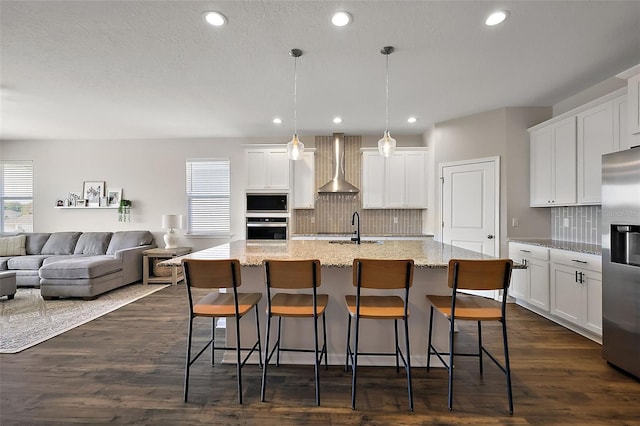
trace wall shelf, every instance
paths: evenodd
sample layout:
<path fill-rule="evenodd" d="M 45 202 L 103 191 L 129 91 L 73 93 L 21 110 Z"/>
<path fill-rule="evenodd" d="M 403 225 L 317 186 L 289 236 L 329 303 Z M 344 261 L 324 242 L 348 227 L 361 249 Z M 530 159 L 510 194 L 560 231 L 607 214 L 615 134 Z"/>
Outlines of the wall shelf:
<path fill-rule="evenodd" d="M 117 209 L 120 207 L 116 206 L 82 206 L 78 207 L 72 206 L 54 206 L 54 208 L 59 209 L 76 209 L 80 210 L 85 209 Z"/>

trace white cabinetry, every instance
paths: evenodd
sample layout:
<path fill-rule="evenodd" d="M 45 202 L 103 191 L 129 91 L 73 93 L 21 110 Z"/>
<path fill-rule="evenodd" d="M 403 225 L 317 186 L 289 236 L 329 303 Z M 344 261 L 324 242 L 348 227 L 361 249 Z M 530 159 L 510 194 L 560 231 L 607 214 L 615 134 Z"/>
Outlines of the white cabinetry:
<path fill-rule="evenodd" d="M 601 257 L 593 255 L 557 250 L 551 250 L 550 284 L 551 294 L 551 314 L 579 327 L 587 330 L 598 336 L 602 336 L 602 294 Z"/>
<path fill-rule="evenodd" d="M 545 312 L 549 312 L 549 249 L 543 247 L 514 243 L 509 243 L 509 256 L 514 262 L 523 263 L 528 269 L 514 269 L 512 273 L 512 277 L 509 294 L 513 297 L 521 304 L 527 304 L 532 305 Z"/>
<path fill-rule="evenodd" d="M 616 151 L 616 147 L 614 131 L 614 106 L 612 100 L 577 114 L 577 204 L 601 204 L 601 155 Z"/>
<path fill-rule="evenodd" d="M 547 127 L 542 128 L 531 133 L 530 157 L 531 163 L 530 173 L 531 185 L 531 206 L 550 206 L 575 204 L 576 200 L 576 119 L 572 116 Z"/>
<path fill-rule="evenodd" d="M 426 152 L 422 150 L 398 150 L 388 158 L 383 157 L 376 152 L 363 151 L 362 164 L 362 192 L 363 208 L 371 208 L 422 209 L 427 208 L 426 183 Z"/>
<path fill-rule="evenodd" d="M 628 101 L 626 96 L 622 96 L 613 100 L 614 126 L 614 151 L 620 151 L 632 148 L 631 147 L 631 138 L 628 132 Z"/>
<path fill-rule="evenodd" d="M 293 208 L 298 209 L 313 209 L 315 205 L 316 192 L 315 183 L 315 169 L 314 165 L 315 157 L 315 153 L 309 150 L 305 150 L 301 159 L 293 162 L 293 171 L 294 175 L 293 182 L 294 193 Z"/>
<path fill-rule="evenodd" d="M 634 68 L 638 73 L 628 79 L 627 89 L 628 91 L 627 95 L 628 103 L 627 107 L 628 109 L 628 131 L 630 135 L 636 135 L 640 134 L 640 64 Z"/>
<path fill-rule="evenodd" d="M 286 149 L 278 147 L 279 148 L 249 148 L 245 150 L 245 161 L 246 189 L 251 190 L 288 190 L 290 186 L 289 182 L 290 176 L 290 167 Z"/>

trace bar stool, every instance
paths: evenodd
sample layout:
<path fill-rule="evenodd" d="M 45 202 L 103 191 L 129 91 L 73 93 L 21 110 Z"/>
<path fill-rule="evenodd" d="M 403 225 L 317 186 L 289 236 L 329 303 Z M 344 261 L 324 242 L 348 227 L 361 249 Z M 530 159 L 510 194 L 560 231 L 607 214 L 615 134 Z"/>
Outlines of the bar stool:
<path fill-rule="evenodd" d="M 430 355 L 435 354 L 448 370 L 448 408 L 452 411 L 453 388 L 454 356 L 471 356 L 479 358 L 480 375 L 483 375 L 483 353 L 487 354 L 490 359 L 506 374 L 509 411 L 513 415 L 513 406 L 510 368 L 507 337 L 506 318 L 506 301 L 513 263 L 511 259 L 481 260 L 472 260 L 450 259 L 448 266 L 448 285 L 452 290 L 452 296 L 446 296 L 426 295 L 427 300 L 430 305 L 430 320 L 428 340 L 427 371 L 430 367 Z M 456 320 L 477 321 L 478 337 L 478 353 L 455 353 L 454 346 L 454 324 Z M 505 364 L 504 367 L 482 344 L 482 321 L 499 321 L 502 325 L 502 329 Z M 433 317 L 434 309 L 446 317 L 449 321 L 449 352 L 438 352 L 432 343 Z M 502 290 L 502 300 L 498 302 L 484 297 L 458 293 L 459 289 L 474 290 Z M 449 355 L 449 362 L 445 361 L 442 355 Z"/>
<path fill-rule="evenodd" d="M 317 294 L 317 289 L 321 284 L 321 265 L 319 260 L 273 260 L 265 259 L 263 263 L 267 293 L 267 321 L 264 364 L 261 391 L 261 401 L 265 402 L 265 396 L 267 377 L 267 367 L 272 357 L 276 352 L 276 366 L 279 366 L 280 351 L 303 352 L 314 352 L 315 386 L 316 405 L 320 405 L 319 369 L 323 356 L 325 361 L 325 368 L 328 368 L 326 342 L 326 331 L 325 312 L 328 302 L 328 294 Z M 314 334 L 314 349 L 286 348 L 281 347 L 281 326 L 283 317 L 313 318 Z M 273 316 L 278 317 L 278 329 L 276 342 L 270 353 L 269 346 L 271 320 Z M 288 290 L 311 289 L 311 294 L 290 293 L 282 292 L 271 296 L 271 289 L 284 289 Z M 318 316 L 322 316 L 323 336 L 323 344 L 319 350 L 318 333 Z"/>
<path fill-rule="evenodd" d="M 234 259 L 224 260 L 208 260 L 182 259 L 190 309 L 185 375 L 184 394 L 184 402 L 187 402 L 190 367 L 210 345 L 211 349 L 211 365 L 214 366 L 214 355 L 216 349 L 227 350 L 236 350 L 237 360 L 237 372 L 238 402 L 242 405 L 242 380 L 241 371 L 250 355 L 257 349 L 260 367 L 262 367 L 258 309 L 258 303 L 262 297 L 262 293 L 238 293 L 237 288 L 241 286 L 241 271 L 239 261 Z M 193 320 L 197 317 L 212 317 L 212 337 L 202 349 L 191 359 L 191 353 L 193 326 Z M 236 347 L 217 347 L 215 341 L 215 333 L 216 319 L 221 317 L 230 318 L 235 318 L 236 332 Z M 240 342 L 240 320 L 253 308 L 255 312 L 255 318 L 257 339 L 251 348 L 242 348 Z M 230 293 L 211 292 L 194 304 L 193 301 L 192 288 L 207 289 L 233 289 Z M 250 350 L 243 360 L 241 357 L 241 350 Z"/>
<path fill-rule="evenodd" d="M 356 295 L 346 295 L 345 299 L 348 312 L 347 350 L 345 366 L 346 372 L 350 361 L 352 366 L 352 409 L 355 409 L 357 369 L 358 355 L 387 356 L 395 356 L 396 362 L 396 371 L 399 372 L 399 359 L 401 358 L 406 371 L 409 403 L 409 409 L 413 412 L 413 398 L 411 374 L 408 322 L 409 313 L 408 306 L 409 289 L 412 285 L 414 264 L 412 260 L 353 259 L 353 284 L 356 288 Z M 359 352 L 359 327 L 361 319 L 394 320 L 395 348 L 394 353 L 371 353 Z M 393 295 L 361 295 L 363 289 L 395 290 L 404 289 L 404 297 Z M 406 351 L 403 355 L 398 342 L 398 320 L 403 320 L 404 324 Z M 355 336 L 353 344 L 354 350 L 351 349 L 351 319 L 355 317 Z"/>

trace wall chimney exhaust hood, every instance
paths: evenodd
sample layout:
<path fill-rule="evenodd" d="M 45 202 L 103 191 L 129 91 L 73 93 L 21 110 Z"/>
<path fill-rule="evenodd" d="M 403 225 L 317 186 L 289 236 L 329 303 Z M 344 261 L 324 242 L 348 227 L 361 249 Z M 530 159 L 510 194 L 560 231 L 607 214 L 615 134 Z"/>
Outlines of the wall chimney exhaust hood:
<path fill-rule="evenodd" d="M 345 180 L 345 161 L 344 138 L 344 133 L 334 133 L 333 150 L 333 178 L 327 183 L 318 189 L 318 193 L 358 193 L 359 189 Z"/>

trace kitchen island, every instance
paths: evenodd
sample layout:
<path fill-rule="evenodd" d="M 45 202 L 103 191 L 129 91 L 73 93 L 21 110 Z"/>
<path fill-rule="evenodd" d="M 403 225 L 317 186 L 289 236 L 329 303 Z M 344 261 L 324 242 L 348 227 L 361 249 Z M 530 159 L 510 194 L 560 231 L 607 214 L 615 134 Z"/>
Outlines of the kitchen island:
<path fill-rule="evenodd" d="M 427 334 L 429 323 L 429 309 L 425 298 L 426 294 L 448 295 L 451 291 L 447 285 L 447 265 L 451 258 L 474 259 L 490 259 L 494 257 L 426 239 L 416 240 L 399 240 L 367 241 L 357 245 L 349 241 L 303 240 L 268 241 L 246 240 L 235 241 L 164 261 L 164 265 L 180 265 L 181 259 L 217 259 L 234 258 L 239 260 L 242 266 L 242 292 L 266 292 L 262 267 L 262 259 L 319 259 L 322 265 L 322 284 L 318 291 L 329 295 L 329 304 L 326 311 L 328 362 L 333 365 L 344 365 L 347 331 L 347 313 L 343 296 L 356 293 L 352 283 L 352 263 L 354 258 L 413 259 L 415 263 L 414 280 L 409 296 L 411 360 L 413 366 L 426 366 Z M 360 334 L 360 347 L 363 352 L 392 352 L 394 345 L 393 322 L 362 320 Z M 282 331 L 282 347 L 313 347 L 312 326 L 310 319 L 283 320 Z M 443 317 L 434 316 L 434 337 L 436 344 L 443 348 L 447 347 L 448 323 Z M 313 354 L 281 352 L 281 363 L 313 364 Z M 394 357 L 376 357 L 360 356 L 359 365 L 395 365 Z M 241 321 L 243 345 L 248 345 L 255 335 L 254 321 Z M 227 345 L 235 345 L 234 321 L 227 321 Z M 266 301 L 264 296 L 260 303 L 260 315 L 261 333 L 264 334 Z M 224 361 L 235 362 L 235 354 L 225 354 Z M 433 365 L 439 365 L 437 359 L 432 359 Z"/>

